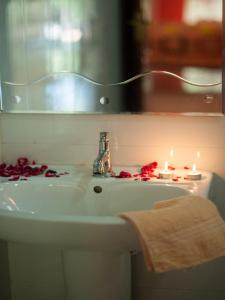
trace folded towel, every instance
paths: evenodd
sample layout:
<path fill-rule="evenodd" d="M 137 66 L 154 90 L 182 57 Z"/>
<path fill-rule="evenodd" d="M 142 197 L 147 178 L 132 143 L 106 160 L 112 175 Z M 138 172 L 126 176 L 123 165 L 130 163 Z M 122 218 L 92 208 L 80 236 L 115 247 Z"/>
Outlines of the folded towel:
<path fill-rule="evenodd" d="M 195 266 L 212 260 L 220 257 L 225 256 L 225 224 L 216 207 L 211 201 L 199 196 L 185 196 L 168 200 L 156 202 L 152 210 L 123 212 L 120 216 L 130 222 L 136 230 L 141 243 L 146 264 L 149 271 L 163 272 Z"/>

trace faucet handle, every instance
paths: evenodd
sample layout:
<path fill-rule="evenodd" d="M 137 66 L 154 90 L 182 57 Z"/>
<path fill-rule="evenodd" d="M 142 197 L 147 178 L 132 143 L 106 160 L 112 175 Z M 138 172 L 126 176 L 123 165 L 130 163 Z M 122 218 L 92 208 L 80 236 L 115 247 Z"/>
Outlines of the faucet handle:
<path fill-rule="evenodd" d="M 109 140 L 109 132 L 100 132 L 100 140 Z"/>

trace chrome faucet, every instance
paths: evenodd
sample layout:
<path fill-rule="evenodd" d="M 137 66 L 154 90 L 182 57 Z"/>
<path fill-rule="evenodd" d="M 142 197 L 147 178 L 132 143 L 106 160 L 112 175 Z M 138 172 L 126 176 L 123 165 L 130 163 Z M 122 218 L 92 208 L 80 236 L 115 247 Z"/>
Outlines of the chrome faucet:
<path fill-rule="evenodd" d="M 99 151 L 98 156 L 94 162 L 93 167 L 93 176 L 108 177 L 113 176 L 114 174 L 112 170 L 111 163 L 110 153 L 109 144 L 109 133 L 107 132 L 100 132 L 99 149 Z"/>

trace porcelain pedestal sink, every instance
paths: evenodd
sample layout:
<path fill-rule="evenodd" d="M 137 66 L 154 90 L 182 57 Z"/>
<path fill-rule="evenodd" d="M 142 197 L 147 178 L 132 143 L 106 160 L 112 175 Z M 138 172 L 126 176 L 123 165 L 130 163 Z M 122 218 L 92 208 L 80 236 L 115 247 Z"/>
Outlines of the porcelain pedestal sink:
<path fill-rule="evenodd" d="M 65 300 L 131 300 L 131 287 L 130 252 L 140 250 L 139 242 L 130 225 L 118 216 L 119 213 L 125 211 L 150 209 L 155 201 L 167 199 L 189 194 L 198 194 L 207 197 L 212 175 L 205 172 L 201 181 L 195 182 L 186 181 L 178 183 L 158 181 L 154 182 L 143 182 L 130 179 L 100 178 L 94 178 L 90 176 L 90 170 L 76 169 L 69 168 L 69 175 L 58 178 L 46 178 L 42 177 L 32 178 L 27 181 L 11 182 L 0 182 L 0 239 L 26 244 L 45 245 L 62 248 L 62 258 L 65 286 Z"/>

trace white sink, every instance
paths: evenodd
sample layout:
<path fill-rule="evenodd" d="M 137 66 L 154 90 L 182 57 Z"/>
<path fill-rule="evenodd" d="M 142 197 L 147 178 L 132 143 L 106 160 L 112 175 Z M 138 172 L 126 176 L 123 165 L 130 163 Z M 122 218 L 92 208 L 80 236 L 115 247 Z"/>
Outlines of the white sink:
<path fill-rule="evenodd" d="M 136 181 L 132 179 L 98 178 L 92 178 L 90 170 L 73 170 L 70 174 L 57 178 L 31 178 L 27 181 L 5 182 L 0 183 L 0 239 L 22 243 L 27 243 L 52 246 L 53 245 L 62 247 L 65 253 L 65 270 L 67 285 L 69 290 L 67 299 L 76 299 L 80 300 L 95 299 L 92 288 L 86 296 L 87 290 L 81 288 L 83 283 L 76 279 L 77 285 L 75 291 L 71 272 L 71 267 L 76 275 L 77 266 L 85 257 L 85 261 L 91 260 L 91 271 L 87 265 L 86 276 L 92 276 L 95 266 L 99 277 L 103 276 L 104 280 L 108 277 L 114 287 L 110 293 L 115 293 L 114 299 L 130 300 L 130 279 L 129 251 L 140 250 L 139 242 L 133 230 L 129 224 L 117 215 L 124 211 L 150 209 L 155 201 L 167 199 L 192 193 L 207 196 L 208 191 L 211 180 L 211 174 L 205 172 L 202 180 L 198 182 L 163 183 L 157 180 L 148 182 Z M 97 186 L 103 190 L 99 194 L 93 190 Z M 105 269 L 106 264 L 111 267 L 107 276 Z M 100 272 L 99 260 L 104 272 L 104 277 Z M 99 265 L 93 266 L 93 260 L 97 260 Z M 110 296 L 106 292 L 102 297 L 106 299 Z M 66 254 L 72 248 L 72 254 Z M 112 277 L 114 267 L 116 275 Z M 80 268 L 85 269 L 83 264 Z M 90 283 L 93 278 L 89 278 Z"/>
<path fill-rule="evenodd" d="M 166 199 L 189 194 L 191 191 L 185 186 L 174 186 L 166 184 L 160 184 L 145 182 L 140 182 L 123 179 L 101 179 L 89 177 L 85 177 L 80 180 L 68 180 L 64 177 L 55 179 L 49 178 L 32 178 L 27 181 L 13 182 L 7 182 L 0 184 L 0 238 L 7 240 L 17 241 L 22 242 L 52 244 L 63 246 L 73 246 L 86 247 L 88 242 L 88 248 L 116 250 L 118 249 L 135 250 L 138 246 L 137 240 L 129 224 L 118 216 L 118 214 L 125 211 L 150 209 L 155 201 Z M 103 189 L 101 193 L 94 192 L 94 186 L 99 186 Z"/>
<path fill-rule="evenodd" d="M 143 182 L 122 182 L 118 180 L 100 180 L 92 179 L 86 188 L 81 188 L 70 182 L 61 184 L 58 179 L 50 183 L 48 179 L 44 179 L 37 182 L 32 181 L 13 183 L 5 183 L 0 186 L 0 210 L 8 211 L 12 217 L 15 212 L 18 217 L 18 213 L 23 214 L 23 219 L 32 215 L 38 218 L 57 219 L 66 218 L 69 216 L 80 216 L 84 217 L 84 221 L 87 216 L 96 217 L 103 217 L 116 216 L 121 212 L 129 210 L 141 210 L 150 209 L 152 205 L 155 201 L 165 199 L 169 197 L 175 197 L 187 194 L 190 192 L 183 188 L 164 185 L 151 184 Z M 103 190 L 99 193 L 94 192 L 93 187 L 98 185 Z"/>

